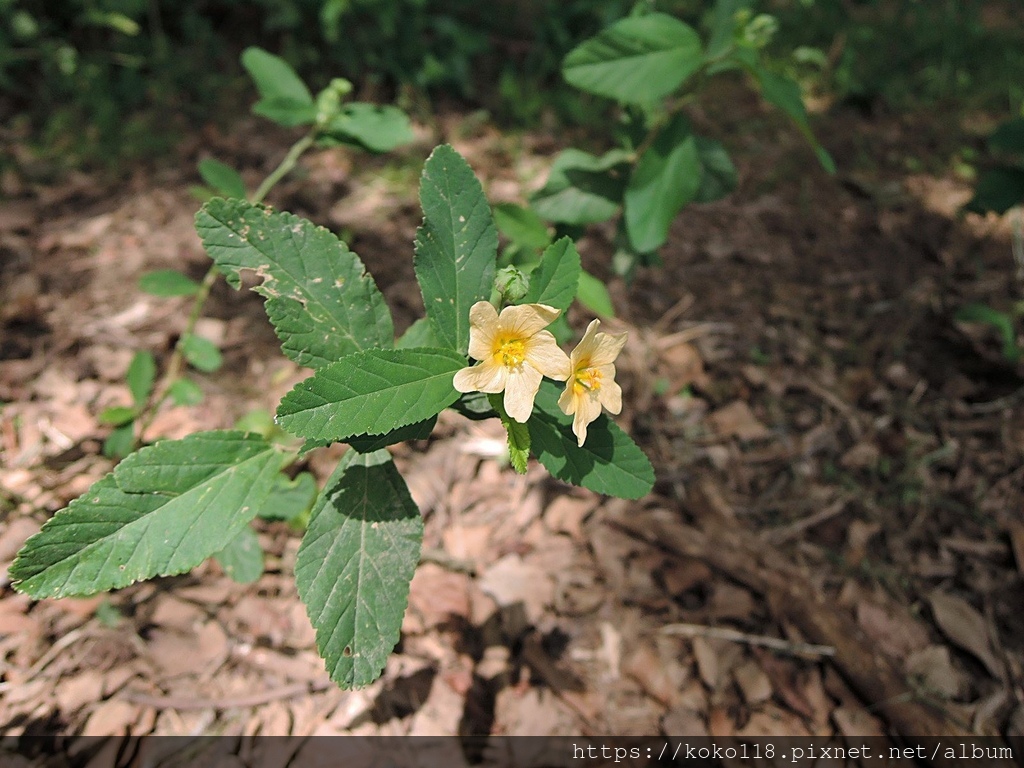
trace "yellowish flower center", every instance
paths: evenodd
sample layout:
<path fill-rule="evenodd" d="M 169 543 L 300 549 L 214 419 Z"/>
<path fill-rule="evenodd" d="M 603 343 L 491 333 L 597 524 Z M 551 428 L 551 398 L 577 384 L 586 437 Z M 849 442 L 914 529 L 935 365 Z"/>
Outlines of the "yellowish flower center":
<path fill-rule="evenodd" d="M 582 395 L 584 390 L 596 393 L 600 390 L 602 376 L 599 370 L 592 368 L 582 368 L 577 370 L 575 377 L 574 388 L 574 392 L 578 395 Z"/>
<path fill-rule="evenodd" d="M 519 338 L 505 338 L 500 340 L 496 347 L 495 357 L 497 357 L 505 367 L 513 368 L 517 367 L 524 362 L 526 355 L 526 345 L 524 340 Z"/>

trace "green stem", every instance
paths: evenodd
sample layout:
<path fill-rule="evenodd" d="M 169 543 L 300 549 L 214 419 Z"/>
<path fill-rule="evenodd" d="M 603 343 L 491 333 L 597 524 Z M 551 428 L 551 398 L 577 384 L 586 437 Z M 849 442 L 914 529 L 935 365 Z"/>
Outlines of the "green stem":
<path fill-rule="evenodd" d="M 135 438 L 135 449 L 141 445 L 144 433 L 151 425 L 160 406 L 168 399 L 171 387 L 180 377 L 184 363 L 184 342 L 193 332 L 214 284 L 219 276 L 219 271 L 214 263 L 204 277 L 196 294 L 183 332 L 176 343 L 164 374 L 159 384 L 154 390 L 155 395 L 147 401 L 136 421 L 139 426 Z M 300 157 L 313 143 L 316 137 L 316 129 L 314 128 L 294 144 L 278 166 L 265 178 L 249 201 L 254 204 L 260 203 L 281 179 L 294 169 Z"/>
<path fill-rule="evenodd" d="M 315 129 L 309 132 L 292 146 L 284 158 L 274 171 L 266 177 L 250 200 L 254 204 L 260 203 L 277 183 L 295 167 L 299 158 L 313 143 L 316 137 Z"/>

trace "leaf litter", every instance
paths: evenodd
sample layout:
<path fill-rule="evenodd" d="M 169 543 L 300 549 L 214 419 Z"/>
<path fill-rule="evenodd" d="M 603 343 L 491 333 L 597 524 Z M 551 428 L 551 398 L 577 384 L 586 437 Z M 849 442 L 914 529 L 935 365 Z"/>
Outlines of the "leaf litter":
<path fill-rule="evenodd" d="M 727 200 L 688 209 L 673 226 L 660 269 L 641 270 L 633 286 L 610 281 L 622 324 L 639 330 L 619 361 L 627 411 L 621 420 L 655 461 L 657 493 L 637 502 L 617 502 L 559 484 L 535 467 L 523 478 L 497 467 L 501 433 L 446 414 L 429 442 L 393 449 L 426 520 L 425 557 L 413 585 L 402 643 L 380 680 L 365 691 L 343 694 L 327 681 L 292 580 L 297 538 L 283 523 L 260 523 L 267 573 L 252 586 L 230 583 L 215 564 L 89 601 L 27 602 L 0 575 L 0 729 L 18 734 L 37 721 L 67 735 L 213 732 L 247 734 L 642 733 L 739 735 L 900 733 L 918 712 L 908 698 L 924 694 L 941 722 L 1022 736 L 1024 711 L 1013 695 L 1024 676 L 1020 602 L 1023 412 L 1019 395 L 1024 371 L 999 359 L 997 339 L 953 323 L 956 307 L 974 300 L 1002 306 L 1014 299 L 1006 226 L 996 220 L 954 215 L 967 187 L 953 178 L 906 174 L 892 158 L 954 146 L 923 117 L 867 116 L 836 109 L 821 129 L 841 168 L 853 165 L 858 144 L 870 135 L 878 160 L 849 184 L 814 171 L 771 175 L 806 151 L 773 121 L 733 140 L 742 186 Z M 199 279 L 207 263 L 193 232 L 188 171 L 142 171 L 120 193 L 87 178 L 74 200 L 27 183 L 2 223 L 0 363 L 0 574 L 24 538 L 111 468 L 99 451 L 107 430 L 95 417 L 104 407 L 131 402 L 121 380 L 132 350 L 147 349 L 164 361 L 184 323 L 184 303 L 125 290 L 146 270 L 174 268 Z M 421 312 L 409 255 L 416 225 L 415 189 L 380 182 L 383 160 L 321 153 L 309 157 L 309 179 L 281 184 L 273 201 L 280 209 L 349 228 L 350 242 L 395 308 L 399 333 Z M 208 309 L 226 364 L 221 374 L 197 376 L 205 402 L 160 412 L 153 434 L 180 435 L 271 406 L 304 372 L 283 358 L 257 297 L 216 286 Z M 524 135 L 516 151 L 489 125 L 459 133 L 458 146 L 500 199 L 515 201 L 537 187 L 554 147 L 549 139 Z M 608 276 L 613 232 L 597 226 L 581 242 L 585 269 Z M 251 131 L 246 156 L 272 158 L 288 138 Z M 430 147 L 426 139 L 398 162 L 419 164 Z M 460 129 L 458 114 L 440 119 L 442 133 Z M 863 195 L 866 182 L 901 194 Z M 693 627 L 683 636 L 660 632 L 672 624 Z M 309 463 L 322 483 L 329 461 Z M 687 536 L 716 546 L 686 547 Z"/>

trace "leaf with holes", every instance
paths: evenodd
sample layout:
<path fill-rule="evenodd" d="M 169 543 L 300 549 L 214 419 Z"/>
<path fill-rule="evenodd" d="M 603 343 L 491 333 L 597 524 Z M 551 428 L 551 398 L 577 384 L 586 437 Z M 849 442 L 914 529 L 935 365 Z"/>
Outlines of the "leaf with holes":
<path fill-rule="evenodd" d="M 364 687 L 378 678 L 392 649 L 396 645 L 408 599 L 409 585 L 419 559 L 423 532 L 423 520 L 387 450 L 366 454 L 349 451 L 327 482 L 315 506 L 308 529 L 299 548 L 295 568 L 297 588 L 316 633 L 316 643 L 332 680 L 345 689 Z"/>
<path fill-rule="evenodd" d="M 425 218 L 416 235 L 414 267 L 434 335 L 441 344 L 465 354 L 468 347 L 470 306 L 490 297 L 496 269 L 497 233 L 482 187 L 464 158 L 448 145 L 438 146 L 426 161 L 421 178 L 420 198 Z"/>
<path fill-rule="evenodd" d="M 394 331 L 390 312 L 381 294 L 359 258 L 328 230 L 288 213 L 279 213 L 238 200 L 217 199 L 209 201 L 196 215 L 196 226 L 206 250 L 233 287 L 238 288 L 242 269 L 253 269 L 264 281 L 253 290 L 266 297 L 266 311 L 288 357 L 300 365 L 319 368 L 359 350 L 377 347 L 392 347 Z"/>
<path fill-rule="evenodd" d="M 281 454 L 259 436 L 228 431 L 201 432 L 179 440 L 158 442 L 131 455 L 84 494 L 54 516 L 24 546 L 8 572 L 17 590 L 38 599 L 90 595 L 156 576 L 184 573 L 225 547 L 249 523 L 272 490 L 282 461 Z"/>

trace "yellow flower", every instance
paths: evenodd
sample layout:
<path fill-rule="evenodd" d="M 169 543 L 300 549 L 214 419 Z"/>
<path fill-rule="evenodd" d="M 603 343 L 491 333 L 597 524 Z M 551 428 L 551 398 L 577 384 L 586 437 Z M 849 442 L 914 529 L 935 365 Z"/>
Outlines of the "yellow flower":
<path fill-rule="evenodd" d="M 609 334 L 597 331 L 601 321 L 595 319 L 589 325 L 581 341 L 573 351 L 570 358 L 570 374 L 565 391 L 559 399 L 558 405 L 565 414 L 574 416 L 572 429 L 578 439 L 578 445 L 582 447 L 586 438 L 588 425 L 599 416 L 603 408 L 614 414 L 620 413 L 622 402 L 621 387 L 614 381 L 615 369 L 613 363 L 626 341 L 627 333 Z"/>
<path fill-rule="evenodd" d="M 553 334 L 543 329 L 559 316 L 560 310 L 541 304 L 530 304 L 505 307 L 499 314 L 488 301 L 474 303 L 470 311 L 470 326 L 469 355 L 481 363 L 456 372 L 454 379 L 454 388 L 463 393 L 476 391 L 495 394 L 504 391 L 504 406 L 509 417 L 524 424 L 531 414 L 535 397 L 544 376 L 563 382 L 569 374 L 569 357 L 558 347 Z"/>

